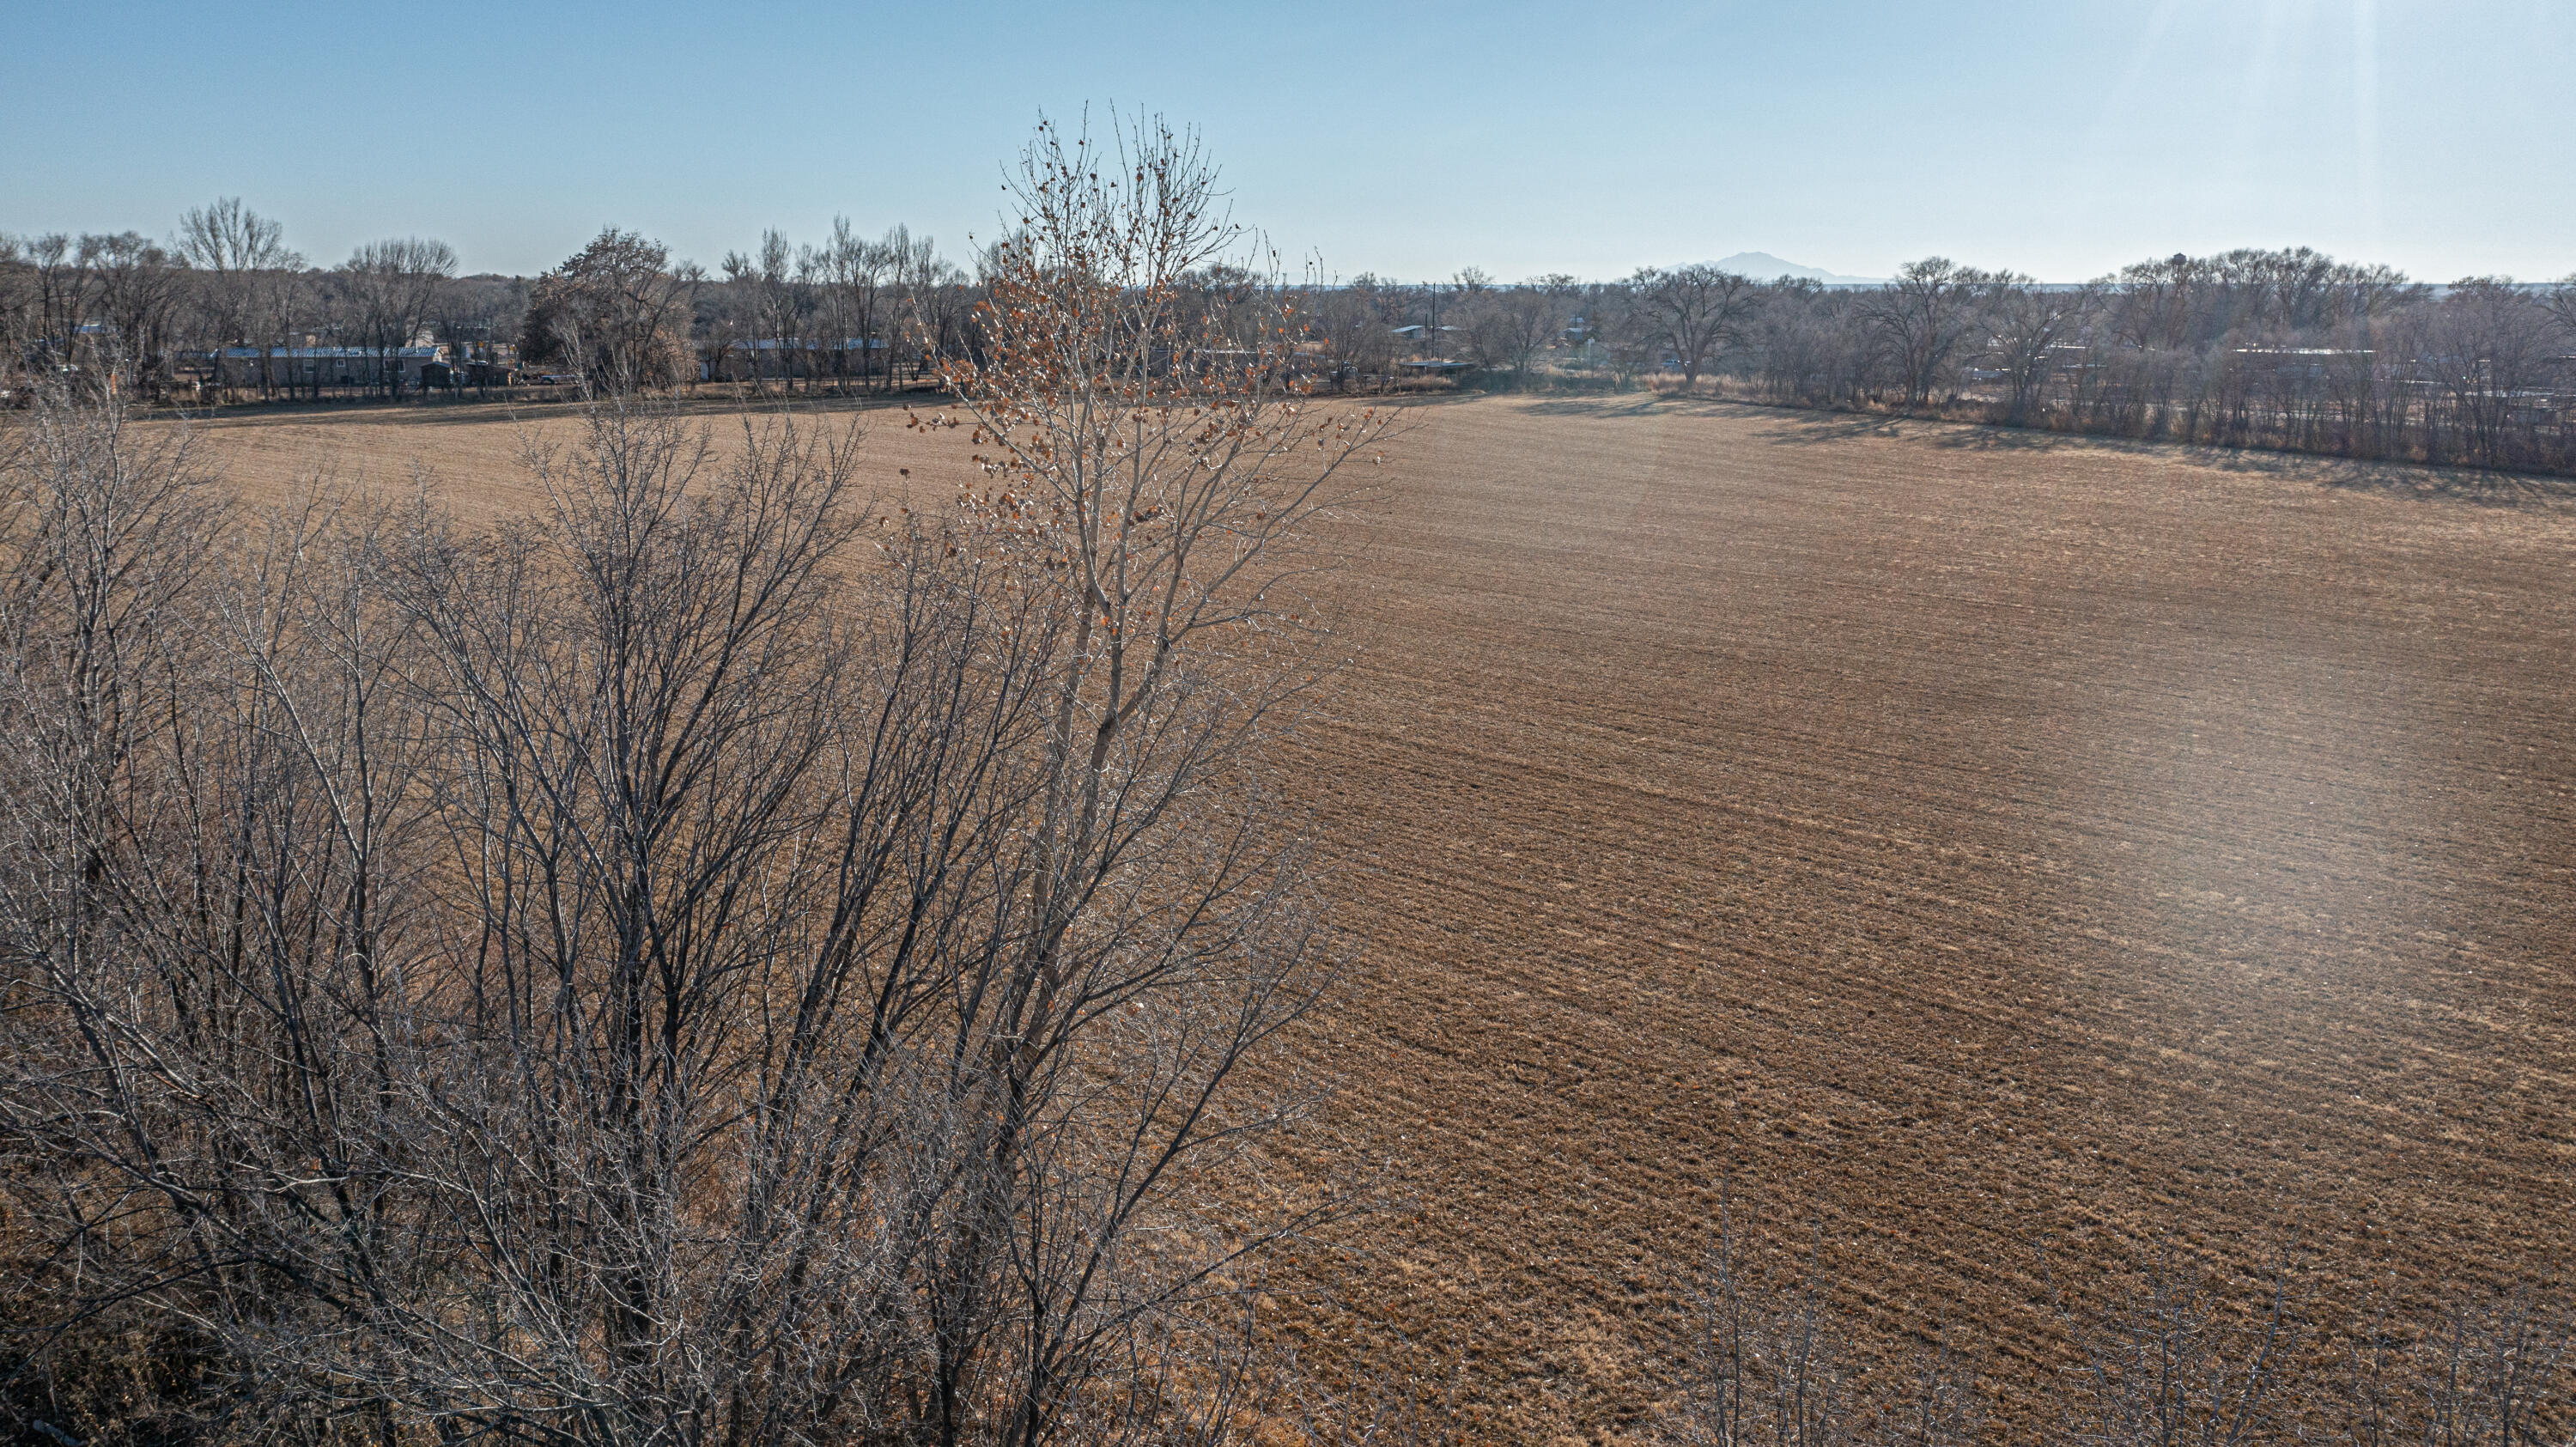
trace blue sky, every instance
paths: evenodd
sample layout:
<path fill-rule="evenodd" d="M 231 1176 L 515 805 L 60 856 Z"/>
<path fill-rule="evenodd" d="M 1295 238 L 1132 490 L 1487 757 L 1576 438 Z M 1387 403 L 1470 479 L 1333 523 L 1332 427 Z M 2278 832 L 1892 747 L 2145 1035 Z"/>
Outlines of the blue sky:
<path fill-rule="evenodd" d="M 1877 275 L 1927 253 L 2072 281 L 2151 254 L 2298 243 L 2439 279 L 2499 271 L 2535 279 L 2576 272 L 2576 11 L 2570 0 L 2195 0 L 1556 5 L 1397 0 L 1348 5 L 977 4 L 688 6 L 651 3 L 139 5 L 18 0 L 0 43 L 0 231 L 171 229 L 184 208 L 230 194 L 285 222 L 289 242 L 324 264 L 379 236 L 432 234 L 456 246 L 469 270 L 538 271 L 609 223 L 642 230 L 711 265 L 770 225 L 810 241 L 842 213 L 871 233 L 902 220 L 955 252 L 994 229 L 1000 167 L 1043 111 L 1146 107 L 1201 128 L 1245 219 L 1329 271 L 1432 278 L 1471 264 L 1507 280 L 1558 269 L 1592 277 L 1757 249 L 1838 272 Z"/>

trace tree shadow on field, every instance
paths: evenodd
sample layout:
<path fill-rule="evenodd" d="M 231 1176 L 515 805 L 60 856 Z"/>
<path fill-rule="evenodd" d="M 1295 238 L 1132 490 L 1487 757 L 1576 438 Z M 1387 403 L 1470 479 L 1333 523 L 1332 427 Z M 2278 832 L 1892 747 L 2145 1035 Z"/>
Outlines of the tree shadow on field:
<path fill-rule="evenodd" d="M 1628 396 L 1611 398 L 1573 398 L 1526 402 L 1515 409 L 1524 415 L 1544 417 L 1635 418 L 1654 415 L 1657 409 L 1653 397 Z"/>
<path fill-rule="evenodd" d="M 1927 435 L 1925 441 L 1944 450 L 2041 454 L 2074 451 L 2097 451 L 2125 455 L 2218 453 L 2226 449 L 2199 448 L 2140 439 L 2029 428 L 1999 423 L 1959 422 Z"/>
<path fill-rule="evenodd" d="M 2562 512 L 2576 511 L 2576 480 L 2462 468 L 2440 468 L 2415 465 L 2334 460 L 2321 462 L 2314 468 L 2317 485 L 2330 490 L 2424 501 L 2446 501 L 2499 509 Z"/>
<path fill-rule="evenodd" d="M 1779 421 L 1759 434 L 1766 441 L 1785 446 L 1824 446 L 1867 438 L 1923 440 L 1925 433 L 1921 427 L 1909 428 L 1903 425 L 1913 419 L 1873 414 L 1857 414 L 1837 412 Z"/>
<path fill-rule="evenodd" d="M 182 420 L 203 431 L 254 431 L 264 428 L 393 428 L 484 427 L 515 422 L 535 422 L 580 415 L 578 407 L 550 402 L 533 404 L 467 403 L 454 406 L 407 407 L 400 404 L 302 407 L 184 414 Z"/>
<path fill-rule="evenodd" d="M 1496 394 L 1470 389 L 1413 392 L 1399 391 L 1378 393 L 1326 391 L 1318 389 L 1310 399 L 1320 405 L 1339 407 L 1364 405 L 1392 411 L 1454 407 L 1488 399 Z"/>
<path fill-rule="evenodd" d="M 2348 460 L 2265 449 L 2021 427 L 2006 423 L 1954 422 L 1922 436 L 1926 444 L 1943 450 L 2012 454 L 2103 453 L 2128 457 L 2159 457 L 2226 472 L 2305 478 Z"/>
<path fill-rule="evenodd" d="M 170 415 L 200 430 L 256 429 L 266 426 L 337 426 L 413 428 L 545 422 L 583 417 L 585 409 L 578 395 L 506 401 L 273 403 L 177 412 Z M 789 415 L 804 420 L 910 409 L 930 410 L 948 404 L 946 395 L 896 393 L 864 396 L 727 399 L 686 397 L 653 399 L 653 404 L 694 420 L 722 420 L 742 416 Z"/>
<path fill-rule="evenodd" d="M 2490 507 L 2562 510 L 2576 505 L 2576 480 L 2460 467 L 2349 458 L 2271 449 L 2135 439 L 1989 425 L 1965 424 L 1928 435 L 1926 442 L 1941 449 L 2010 453 L 2105 452 L 2129 456 L 2159 456 L 2217 471 L 2310 483 L 2329 490 L 2378 494 L 2409 499 L 2455 501 Z"/>
<path fill-rule="evenodd" d="M 2215 471 L 2310 483 L 2324 489 L 2427 501 L 2447 501 L 2502 509 L 2576 510 L 2576 479 L 2414 463 L 2353 459 L 2267 449 L 2107 436 L 1989 423 L 1844 414 L 1824 414 L 1780 422 L 1760 435 L 1775 444 L 1797 446 L 1826 445 L 1865 438 L 1908 439 L 1938 450 L 2028 456 L 2079 453 L 2162 458 Z"/>
<path fill-rule="evenodd" d="M 1598 395 L 1557 397 L 1523 402 L 1515 409 L 1525 415 L 1600 418 L 1635 418 L 1659 416 L 1742 417 L 1769 410 L 1755 405 L 1722 399 L 1677 396 L 1648 392 L 1633 392 Z"/>

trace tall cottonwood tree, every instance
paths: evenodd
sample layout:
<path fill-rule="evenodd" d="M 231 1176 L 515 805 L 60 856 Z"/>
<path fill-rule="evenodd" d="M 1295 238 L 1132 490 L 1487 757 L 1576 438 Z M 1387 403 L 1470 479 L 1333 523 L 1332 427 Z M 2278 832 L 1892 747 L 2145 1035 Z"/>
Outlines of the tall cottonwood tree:
<path fill-rule="evenodd" d="M 2565 363 L 2558 352 L 2567 344 L 2545 300 L 2503 278 L 2481 277 L 2458 281 L 2431 310 L 2421 349 L 2428 378 L 2447 395 L 2458 456 L 2482 466 L 2507 466 L 2523 460 L 2515 454 L 2512 418 L 2518 408 L 2528 407 Z"/>
<path fill-rule="evenodd" d="M 1562 275 L 1537 279 L 1516 287 L 1487 288 L 1465 308 L 1469 343 L 1479 365 L 1510 371 L 1516 381 L 1525 381 L 1530 367 L 1541 353 L 1562 340 L 1576 286 L 1572 278 Z"/>
<path fill-rule="evenodd" d="M 1750 279 L 1703 263 L 1674 268 L 1642 270 L 1630 279 L 1632 324 L 1636 340 L 1665 349 L 1682 371 L 1685 388 L 1695 387 L 1699 377 L 1740 334 L 1760 297 L 1760 287 Z"/>
<path fill-rule="evenodd" d="M 92 247 L 64 232 L 25 237 L 21 251 L 34 330 L 29 342 L 36 351 L 60 361 L 68 359 L 78 347 L 78 333 L 96 296 L 97 278 L 91 266 Z"/>
<path fill-rule="evenodd" d="M 1976 269 L 1961 267 L 1945 258 L 1934 257 L 1908 264 L 1891 284 L 1870 295 L 1865 308 L 1868 321 L 1886 347 L 1908 406 L 1919 406 L 1931 401 L 1946 381 L 1955 358 L 1985 321 L 1984 310 L 1994 280 Z"/>
<path fill-rule="evenodd" d="M 748 340 L 755 381 L 765 391 L 771 370 L 779 374 L 781 391 L 793 391 L 792 358 L 801 340 L 802 325 L 810 310 L 812 298 L 796 264 L 796 255 L 782 232 L 765 229 L 756 253 L 729 253 L 721 265 L 728 288 L 745 307 L 754 332 Z"/>
<path fill-rule="evenodd" d="M 436 313 L 441 293 L 455 275 L 458 262 L 452 248 L 442 241 L 413 237 L 362 244 L 340 268 L 339 279 L 349 301 L 356 331 L 377 359 L 376 386 L 390 396 L 399 393 L 402 375 L 397 359 L 401 350 L 412 345 Z"/>
<path fill-rule="evenodd" d="M 107 327 L 113 367 L 121 376 L 165 383 L 171 375 L 177 318 L 187 279 L 182 261 L 141 234 L 129 232 L 83 238 L 82 246 L 96 279 L 98 319 Z"/>
<path fill-rule="evenodd" d="M 886 361 L 883 330 L 891 280 L 910 241 L 893 233 L 874 243 L 859 236 L 846 217 L 836 217 L 828 240 L 812 253 L 810 268 L 819 281 L 819 299 L 829 344 L 835 347 L 844 376 L 854 368 L 863 380 Z"/>
<path fill-rule="evenodd" d="M 531 361 L 575 366 L 596 389 L 617 395 L 670 386 L 696 375 L 691 343 L 694 302 L 705 277 L 695 264 L 673 262 L 665 245 L 612 226 L 532 287 L 522 323 L 522 353 Z"/>
<path fill-rule="evenodd" d="M 2037 289 L 2027 277 L 2005 274 L 1996 278 L 1989 310 L 1990 349 L 2007 389 L 2005 420 L 2017 424 L 2028 422 L 2037 412 L 2054 372 L 2062 364 L 2061 350 L 2073 347 L 2099 309 L 2098 292 L 2089 287 L 2072 292 Z"/>
<path fill-rule="evenodd" d="M 284 244 L 283 225 L 246 207 L 238 197 L 226 197 L 182 215 L 178 237 L 179 254 L 206 277 L 203 303 L 207 310 L 213 348 L 250 344 L 261 349 L 259 373 L 264 394 L 273 384 L 275 347 L 282 341 L 285 322 L 295 296 L 304 258 Z"/>

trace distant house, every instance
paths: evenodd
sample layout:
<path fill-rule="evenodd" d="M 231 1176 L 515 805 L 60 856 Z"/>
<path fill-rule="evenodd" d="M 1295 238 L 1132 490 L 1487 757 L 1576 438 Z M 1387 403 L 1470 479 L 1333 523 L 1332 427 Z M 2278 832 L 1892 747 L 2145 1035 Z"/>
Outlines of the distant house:
<path fill-rule="evenodd" d="M 2375 356 L 2375 350 L 2316 347 L 2246 347 L 2233 349 L 2233 355 L 2244 358 L 2248 366 L 2268 366 L 2280 377 L 2312 381 L 2324 378 L 2330 368 L 2348 366 L 2370 366 Z"/>
<path fill-rule="evenodd" d="M 444 344 L 400 347 L 381 352 L 373 348 L 312 346 L 284 348 L 229 347 L 210 357 L 222 384 L 237 387 L 258 385 L 264 377 L 273 384 L 292 386 L 382 386 L 397 379 L 402 390 L 420 390 L 426 370 L 434 365 L 444 370 L 452 366 L 449 348 Z"/>
<path fill-rule="evenodd" d="M 795 338 L 762 338 L 700 343 L 699 377 L 703 381 L 739 381 L 760 378 L 870 375 L 883 370 L 888 343 L 880 338 L 809 339 Z"/>

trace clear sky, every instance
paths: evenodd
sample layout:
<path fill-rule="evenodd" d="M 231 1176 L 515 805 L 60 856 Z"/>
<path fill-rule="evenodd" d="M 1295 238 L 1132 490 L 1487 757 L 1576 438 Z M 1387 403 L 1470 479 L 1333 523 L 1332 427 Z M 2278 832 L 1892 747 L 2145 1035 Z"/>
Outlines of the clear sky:
<path fill-rule="evenodd" d="M 1227 176 L 1238 216 L 1333 273 L 1435 278 L 1472 264 L 1506 280 L 1557 270 L 1595 277 L 1756 249 L 1844 274 L 1880 275 L 1927 253 L 2074 281 L 2149 255 L 2300 243 L 2435 279 L 2499 271 L 2534 280 L 2576 272 L 2576 4 L 2568 0 L 1832 0 L 1579 6 L 1408 0 L 1299 5 L 658 3 L 170 4 L 14 0 L 0 42 L 0 232 L 137 229 L 166 236 L 184 208 L 227 194 L 285 222 L 289 243 L 326 265 L 371 238 L 421 233 L 450 241 L 472 271 L 550 267 L 607 223 L 640 229 L 710 266 L 772 225 L 810 241 L 840 212 L 871 233 L 902 220 L 953 252 L 994 231 L 999 169 L 1043 111 L 1146 107 L 1199 127 Z"/>

